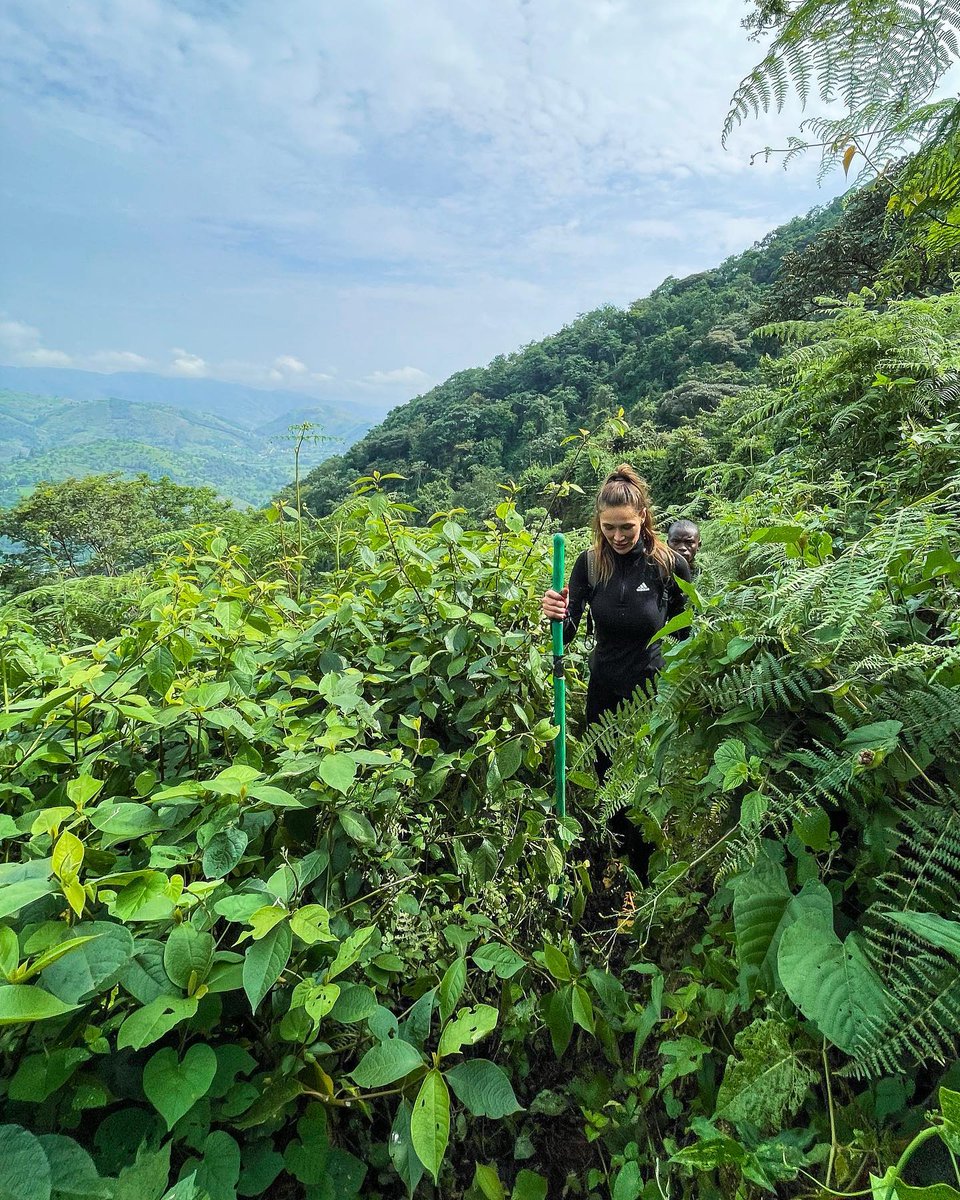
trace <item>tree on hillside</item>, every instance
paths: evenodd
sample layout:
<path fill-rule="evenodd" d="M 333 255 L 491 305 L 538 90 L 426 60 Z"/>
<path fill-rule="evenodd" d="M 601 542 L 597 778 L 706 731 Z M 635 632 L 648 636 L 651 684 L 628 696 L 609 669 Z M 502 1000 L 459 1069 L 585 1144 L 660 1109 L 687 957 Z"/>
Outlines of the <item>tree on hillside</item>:
<path fill-rule="evenodd" d="M 116 576 L 146 564 L 156 555 L 161 536 L 200 522 L 220 521 L 233 509 L 210 488 L 178 485 L 165 477 L 155 481 L 143 474 L 127 480 L 114 473 L 38 485 L 36 489 L 0 516 L 0 534 L 14 543 L 14 550 L 4 555 L 2 561 L 35 581 L 55 572 L 69 577 L 96 575 Z"/>

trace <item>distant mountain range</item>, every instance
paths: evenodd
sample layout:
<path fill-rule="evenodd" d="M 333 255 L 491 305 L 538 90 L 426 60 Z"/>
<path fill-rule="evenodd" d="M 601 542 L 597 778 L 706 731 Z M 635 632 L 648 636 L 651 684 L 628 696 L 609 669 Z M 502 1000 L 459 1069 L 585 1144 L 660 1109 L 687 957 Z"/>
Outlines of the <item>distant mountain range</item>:
<path fill-rule="evenodd" d="M 390 405 L 328 402 L 290 391 L 258 389 L 211 380 L 169 378 L 143 373 L 105 374 L 66 369 L 41 369 L 0 366 L 0 507 L 9 506 L 38 482 L 107 471 L 167 476 L 179 483 L 206 484 L 240 504 L 263 505 L 291 480 L 293 469 L 288 427 L 310 421 L 331 441 L 305 444 L 300 460 L 308 470 L 333 453 L 342 453 L 385 415 Z"/>

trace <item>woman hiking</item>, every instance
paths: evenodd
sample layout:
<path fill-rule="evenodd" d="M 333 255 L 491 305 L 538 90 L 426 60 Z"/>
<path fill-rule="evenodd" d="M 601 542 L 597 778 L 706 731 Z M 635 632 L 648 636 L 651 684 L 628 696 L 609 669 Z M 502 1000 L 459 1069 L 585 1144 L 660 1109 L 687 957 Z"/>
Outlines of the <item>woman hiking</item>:
<path fill-rule="evenodd" d="M 675 579 L 691 580 L 690 567 L 684 558 L 670 549 L 654 530 L 653 511 L 647 485 L 628 464 L 621 464 L 607 476 L 596 498 L 591 547 L 576 559 L 568 584 L 561 592 L 548 589 L 541 600 L 542 613 L 550 620 L 564 620 L 564 645 L 574 637 L 586 606 L 591 610 L 596 639 L 591 658 L 586 704 L 586 725 L 594 724 L 603 713 L 614 709 L 640 689 L 650 695 L 664 662 L 659 642 L 651 646 L 649 640 L 685 607 L 686 598 Z M 618 813 L 609 824 L 638 874 L 644 872 L 652 850 L 624 813 Z M 610 767 L 610 758 L 598 748 L 595 762 L 601 783 Z"/>

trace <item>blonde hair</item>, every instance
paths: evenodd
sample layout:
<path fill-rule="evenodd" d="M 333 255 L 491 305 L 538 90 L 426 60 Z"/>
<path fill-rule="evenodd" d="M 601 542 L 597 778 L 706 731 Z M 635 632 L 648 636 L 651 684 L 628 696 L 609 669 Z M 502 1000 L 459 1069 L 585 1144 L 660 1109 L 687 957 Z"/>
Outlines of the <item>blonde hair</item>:
<path fill-rule="evenodd" d="M 602 511 L 611 507 L 627 507 L 633 509 L 638 515 L 642 513 L 640 542 L 649 561 L 655 563 L 662 577 L 667 580 L 675 571 L 675 556 L 664 540 L 657 535 L 654 525 L 654 514 L 648 486 L 628 463 L 616 467 L 606 478 L 597 495 L 592 526 L 592 546 L 598 582 L 604 584 L 611 578 L 614 569 L 615 553 L 603 535 L 601 524 Z"/>

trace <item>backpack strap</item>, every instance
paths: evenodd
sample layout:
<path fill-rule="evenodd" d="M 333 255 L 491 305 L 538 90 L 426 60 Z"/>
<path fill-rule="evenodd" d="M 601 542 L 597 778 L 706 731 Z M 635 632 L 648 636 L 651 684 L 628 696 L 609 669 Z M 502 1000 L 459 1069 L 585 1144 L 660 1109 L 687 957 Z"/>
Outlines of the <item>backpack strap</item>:
<path fill-rule="evenodd" d="M 587 566 L 588 582 L 591 596 L 596 587 L 598 576 L 595 550 L 592 548 L 587 549 Z"/>
<path fill-rule="evenodd" d="M 588 637 L 593 636 L 594 632 L 594 626 L 590 604 L 596 589 L 598 578 L 596 555 L 594 548 L 588 548 L 587 553 L 587 570 L 589 590 L 587 600 L 586 623 L 586 633 Z"/>

